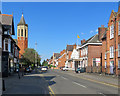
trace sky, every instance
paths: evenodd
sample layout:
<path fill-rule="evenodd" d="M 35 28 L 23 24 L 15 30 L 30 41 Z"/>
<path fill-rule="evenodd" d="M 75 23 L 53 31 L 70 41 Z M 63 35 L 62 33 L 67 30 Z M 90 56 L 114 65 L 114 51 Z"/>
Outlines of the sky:
<path fill-rule="evenodd" d="M 35 42 L 37 42 L 37 52 L 41 55 L 42 59 L 42 60 L 47 59 L 48 59 L 52 56 L 53 52 L 58 53 L 64 49 L 65 49 L 67 44 L 70 45 L 77 43 L 77 35 L 81 36 L 80 37 L 78 41 L 79 45 L 82 39 L 88 39 L 92 36 L 98 33 L 97 30 L 102 24 L 106 27 L 112 10 L 116 11 L 117 13 L 118 7 L 118 3 L 110 2 L 3 2 L 2 5 L 2 13 L 5 14 L 12 14 L 13 12 L 14 20 L 15 32 L 15 36 L 13 36 L 13 38 L 17 38 L 17 25 L 21 19 L 22 13 L 23 11 L 24 18 L 26 22 L 28 25 L 28 32 L 29 30 L 28 39 L 28 47 L 31 48 L 35 48 Z"/>

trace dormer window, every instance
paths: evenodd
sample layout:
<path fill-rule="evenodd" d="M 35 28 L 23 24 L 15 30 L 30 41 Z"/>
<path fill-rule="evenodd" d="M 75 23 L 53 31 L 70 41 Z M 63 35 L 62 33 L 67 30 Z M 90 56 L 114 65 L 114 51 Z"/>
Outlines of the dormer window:
<path fill-rule="evenodd" d="M 114 38 L 114 25 L 113 23 L 110 27 L 110 39 Z"/>

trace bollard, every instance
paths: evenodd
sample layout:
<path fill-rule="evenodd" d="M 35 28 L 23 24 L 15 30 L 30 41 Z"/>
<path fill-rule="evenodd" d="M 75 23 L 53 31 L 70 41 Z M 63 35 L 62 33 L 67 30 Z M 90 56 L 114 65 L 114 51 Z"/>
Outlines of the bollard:
<path fill-rule="evenodd" d="M 3 91 L 5 91 L 5 84 L 4 80 L 2 80 L 3 82 L 2 81 L 3 87 Z"/>

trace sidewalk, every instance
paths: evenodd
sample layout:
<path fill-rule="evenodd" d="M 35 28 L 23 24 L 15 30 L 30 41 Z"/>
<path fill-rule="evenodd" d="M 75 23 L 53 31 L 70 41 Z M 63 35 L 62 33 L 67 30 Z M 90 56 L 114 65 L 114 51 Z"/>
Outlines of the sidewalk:
<path fill-rule="evenodd" d="M 31 73 L 29 73 L 26 75 L 23 76 L 23 78 L 21 73 L 21 77 L 19 80 L 18 74 L 15 74 L 11 76 L 4 78 L 3 78 L 5 82 L 5 91 L 3 91 L 3 95 L 6 94 L 48 94 L 47 86 L 45 81 L 44 81 L 42 77 L 39 76 L 39 74 L 32 74 L 34 73 L 33 71 L 31 75 Z"/>
<path fill-rule="evenodd" d="M 100 82 L 101 82 L 114 85 L 117 86 L 119 85 L 120 87 L 120 83 L 118 83 L 118 79 L 120 81 L 117 76 L 113 77 L 112 75 L 108 75 L 93 73 L 75 73 L 75 72 L 71 70 L 72 71 L 63 71 L 59 70 L 62 72 L 66 73 L 66 74 L 78 77 L 82 77 L 88 79 L 92 81 L 93 80 Z"/>

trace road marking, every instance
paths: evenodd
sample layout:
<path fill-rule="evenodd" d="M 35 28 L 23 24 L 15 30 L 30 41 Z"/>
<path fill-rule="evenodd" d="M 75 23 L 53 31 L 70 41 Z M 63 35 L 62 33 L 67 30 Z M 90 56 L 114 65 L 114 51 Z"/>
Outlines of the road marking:
<path fill-rule="evenodd" d="M 90 81 L 101 84 L 114 87 L 116 88 L 120 88 L 120 86 L 113 84 L 107 83 L 100 81 L 95 80 L 83 77 L 78 77 L 78 76 L 67 73 L 63 73 L 63 74 L 67 74 L 73 76 L 86 80 Z M 62 72 L 61 71 L 61 73 L 62 73 Z"/>
<path fill-rule="evenodd" d="M 62 76 L 60 77 L 63 78 L 63 79 L 68 80 L 68 79 Z"/>
<path fill-rule="evenodd" d="M 48 87 L 51 92 L 49 92 L 51 96 L 56 96 L 54 92 L 50 86 L 48 86 Z M 52 94 L 51 95 L 51 93 L 52 93 Z"/>
<path fill-rule="evenodd" d="M 87 88 L 87 87 L 76 82 L 73 82 L 73 83 L 85 88 Z"/>
<path fill-rule="evenodd" d="M 102 94 L 100 95 L 107 96 L 103 94 L 104 93 L 99 92 L 98 94 Z"/>

